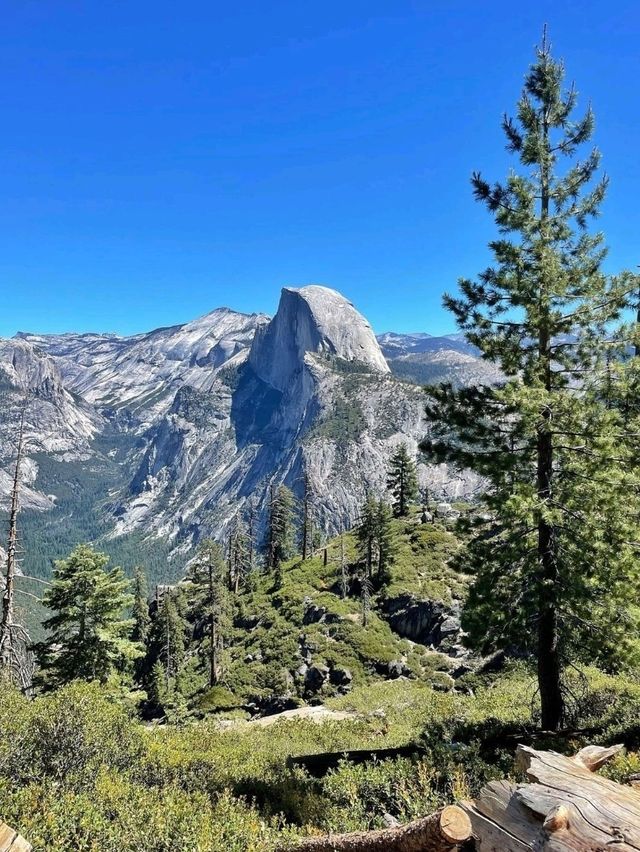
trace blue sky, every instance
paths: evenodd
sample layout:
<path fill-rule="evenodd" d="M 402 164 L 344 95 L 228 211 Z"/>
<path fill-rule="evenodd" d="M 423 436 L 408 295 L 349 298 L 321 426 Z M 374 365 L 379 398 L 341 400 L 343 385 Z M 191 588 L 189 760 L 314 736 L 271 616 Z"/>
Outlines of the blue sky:
<path fill-rule="evenodd" d="M 31 331 L 106 330 L 130 333 L 185 321 L 223 304 L 241 310 L 274 312 L 281 286 L 315 282 L 341 289 L 378 330 L 453 331 L 452 319 L 440 307 L 442 291 L 454 288 L 457 277 L 475 275 L 488 261 L 486 243 L 494 232 L 489 215 L 471 199 L 469 175 L 478 168 L 489 178 L 502 178 L 509 164 L 499 125 L 502 113 L 514 105 L 544 21 L 548 22 L 555 51 L 566 59 L 568 76 L 596 109 L 597 138 L 612 185 L 599 223 L 608 236 L 610 271 L 640 264 L 640 204 L 640 8 L 636 0 L 520 3 L 461 0 L 323 0 L 240 0 L 234 3 L 209 2 L 24 0 L 3 3 L 1 31 L 0 238 L 0 335 Z"/>

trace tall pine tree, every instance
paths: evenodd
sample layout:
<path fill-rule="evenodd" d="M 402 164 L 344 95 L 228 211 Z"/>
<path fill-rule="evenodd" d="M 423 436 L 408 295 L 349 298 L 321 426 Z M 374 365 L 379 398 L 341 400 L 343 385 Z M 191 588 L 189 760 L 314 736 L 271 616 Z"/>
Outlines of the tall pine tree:
<path fill-rule="evenodd" d="M 295 530 L 294 510 L 295 500 L 291 491 L 286 486 L 282 485 L 276 490 L 272 489 L 270 503 L 267 536 L 268 540 L 267 555 L 267 567 L 274 575 L 276 588 L 280 587 L 282 583 L 282 563 L 292 556 L 294 550 Z"/>
<path fill-rule="evenodd" d="M 231 611 L 230 590 L 227 581 L 222 547 L 216 541 L 204 540 L 199 548 L 195 560 L 191 563 L 187 577 L 191 584 L 189 599 L 194 621 L 203 625 L 206 637 L 206 648 L 207 670 L 209 685 L 214 686 L 219 683 L 224 671 L 224 656 L 231 626 Z"/>
<path fill-rule="evenodd" d="M 251 568 L 250 544 L 247 529 L 240 515 L 236 514 L 228 541 L 229 563 L 229 588 L 237 595 L 249 576 Z"/>
<path fill-rule="evenodd" d="M 602 235 L 587 231 L 587 221 L 596 216 L 606 189 L 606 179 L 595 180 L 600 158 L 595 148 L 577 160 L 578 149 L 591 138 L 594 124 L 591 108 L 578 120 L 573 117 L 577 99 L 575 88 L 563 91 L 564 65 L 552 58 L 546 35 L 528 72 L 515 119 L 504 117 L 507 148 L 520 159 L 521 173 L 511 172 L 504 183 L 489 184 L 477 172 L 472 179 L 474 194 L 493 214 L 500 234 L 490 245 L 495 262 L 475 280 L 460 281 L 461 296 L 444 298 L 468 340 L 501 368 L 506 380 L 500 388 L 476 387 L 456 391 L 450 386 L 431 389 L 427 415 L 434 423 L 434 435 L 422 446 L 436 461 L 449 461 L 478 472 L 489 481 L 486 518 L 476 529 L 465 558 L 476 576 L 467 610 L 466 625 L 477 642 L 486 647 L 522 645 L 536 653 L 543 728 L 558 729 L 564 717 L 563 667 L 582 653 L 592 658 L 604 648 L 622 650 L 632 618 L 631 604 L 637 599 L 637 480 L 631 464 L 634 439 L 618 411 L 602 401 L 605 364 L 622 355 L 624 340 L 612 333 L 635 285 L 628 273 L 610 279 L 600 269 L 605 253 Z"/>
<path fill-rule="evenodd" d="M 394 558 L 395 546 L 392 525 L 392 515 L 390 507 L 382 500 L 377 500 L 370 494 L 363 505 L 355 532 L 359 547 L 359 558 L 363 565 L 363 576 L 367 578 L 371 587 L 374 577 L 378 588 L 388 583 L 390 576 L 390 568 Z"/>
<path fill-rule="evenodd" d="M 149 610 L 148 585 L 145 572 L 141 567 L 137 566 L 134 570 L 134 597 L 132 609 L 132 614 L 133 626 L 131 634 L 132 641 L 146 645 L 148 641 L 151 621 Z"/>
<path fill-rule="evenodd" d="M 405 444 L 401 444 L 392 455 L 390 461 L 387 482 L 387 486 L 392 495 L 393 501 L 393 512 L 396 517 L 408 516 L 410 504 L 418 499 L 419 493 L 416 466 L 415 460 L 411 456 Z"/>

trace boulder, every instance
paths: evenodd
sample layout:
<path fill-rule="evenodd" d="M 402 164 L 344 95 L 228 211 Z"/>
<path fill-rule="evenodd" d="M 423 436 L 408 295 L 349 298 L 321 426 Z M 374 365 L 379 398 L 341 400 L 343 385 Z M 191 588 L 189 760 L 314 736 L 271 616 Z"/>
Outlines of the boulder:
<path fill-rule="evenodd" d="M 455 511 L 450 503 L 446 502 L 441 502 L 436 505 L 435 512 L 437 516 L 443 518 L 450 517 Z"/>
<path fill-rule="evenodd" d="M 303 625 L 308 625 L 321 622 L 325 617 L 327 612 L 326 608 L 320 606 L 313 602 L 312 598 L 306 597 L 303 602 L 304 606 L 304 612 L 302 621 Z"/>
<path fill-rule="evenodd" d="M 349 669 L 341 667 L 335 667 L 330 670 L 329 676 L 329 680 L 331 684 L 337 687 L 342 691 L 347 691 L 351 686 L 353 679 L 353 675 Z"/>
<path fill-rule="evenodd" d="M 245 709 L 254 716 L 268 716 L 280 713 L 297 708 L 300 703 L 296 699 L 289 695 L 272 695 L 257 697 L 244 707 Z"/>
<path fill-rule="evenodd" d="M 328 679 L 330 672 L 329 667 L 323 664 L 317 664 L 309 667 L 305 674 L 304 684 L 306 692 L 311 693 L 315 693 L 319 691 Z"/>
<path fill-rule="evenodd" d="M 447 648 L 453 648 L 459 641 L 461 630 L 459 615 L 459 603 L 455 602 L 449 607 L 440 601 L 420 600 L 408 594 L 404 594 L 386 600 L 383 607 L 384 614 L 391 627 L 398 635 L 418 643 L 438 649 L 443 643 Z"/>
<path fill-rule="evenodd" d="M 306 597 L 304 600 L 304 606 L 305 606 L 302 623 L 306 625 L 317 623 L 325 623 L 330 624 L 339 622 L 341 619 L 339 615 L 330 612 L 324 607 L 317 604 L 310 598 Z"/>
<path fill-rule="evenodd" d="M 403 660 L 393 660 L 388 663 L 387 670 L 389 679 L 396 679 L 402 677 L 409 677 L 411 674 L 411 670 Z"/>

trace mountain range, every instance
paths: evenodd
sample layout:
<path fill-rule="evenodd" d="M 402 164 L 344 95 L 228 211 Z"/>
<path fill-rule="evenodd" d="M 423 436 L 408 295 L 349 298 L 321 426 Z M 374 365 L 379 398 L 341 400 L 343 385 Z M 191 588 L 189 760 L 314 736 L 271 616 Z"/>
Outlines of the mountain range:
<path fill-rule="evenodd" d="M 306 479 L 317 526 L 328 534 L 353 523 L 367 492 L 384 493 L 387 462 L 395 446 L 404 441 L 413 453 L 428 430 L 420 384 L 445 380 L 460 384 L 493 382 L 500 376 L 462 337 L 385 333 L 377 338 L 366 319 L 337 291 L 312 284 L 301 288 L 283 288 L 275 317 L 220 308 L 192 322 L 128 337 L 92 333 L 40 334 L 21 332 L 12 339 L 0 340 L 0 500 L 7 502 L 20 408 L 27 392 L 26 428 L 27 450 L 23 468 L 22 523 L 26 565 L 35 573 L 45 574 L 49 558 L 59 556 L 79 540 L 96 540 L 116 554 L 141 549 L 155 554 L 157 577 L 174 576 L 194 544 L 204 536 L 224 537 L 236 514 L 252 507 L 259 526 L 264 522 L 270 486 L 285 483 L 300 497 Z M 420 463 L 420 482 L 441 500 L 467 496 L 479 486 L 475 477 Z"/>

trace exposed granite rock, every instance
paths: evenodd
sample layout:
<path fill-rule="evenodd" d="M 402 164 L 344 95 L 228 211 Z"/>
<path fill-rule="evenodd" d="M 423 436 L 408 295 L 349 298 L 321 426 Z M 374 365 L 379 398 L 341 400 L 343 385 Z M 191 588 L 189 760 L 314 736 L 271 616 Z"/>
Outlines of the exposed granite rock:
<path fill-rule="evenodd" d="M 264 381 L 282 392 L 286 391 L 292 382 L 297 381 L 303 366 L 306 353 L 321 353 L 338 357 L 348 361 L 357 361 L 383 374 L 389 372 L 389 367 L 369 324 L 347 299 L 333 289 L 317 285 L 311 285 L 299 289 L 283 288 L 277 313 L 272 322 L 257 329 L 248 361 L 257 375 Z"/>
<path fill-rule="evenodd" d="M 329 667 L 323 664 L 317 664 L 309 667 L 306 672 L 304 681 L 305 691 L 310 694 L 318 693 L 328 679 L 330 674 L 330 671 Z"/>
<path fill-rule="evenodd" d="M 345 692 L 350 689 L 353 681 L 353 676 L 351 672 L 348 668 L 340 667 L 334 667 L 330 669 L 329 676 L 329 680 L 331 684 L 339 688 L 339 690 Z"/>
<path fill-rule="evenodd" d="M 410 667 L 402 660 L 393 660 L 388 663 L 387 668 L 387 674 L 390 679 L 397 679 L 401 677 L 410 677 L 412 673 Z"/>
<path fill-rule="evenodd" d="M 407 594 L 385 600 L 383 608 L 384 614 L 392 629 L 401 636 L 439 650 L 452 649 L 461 636 L 461 626 L 458 612 L 459 604 L 454 602 L 454 610 L 440 601 L 420 600 Z"/>

